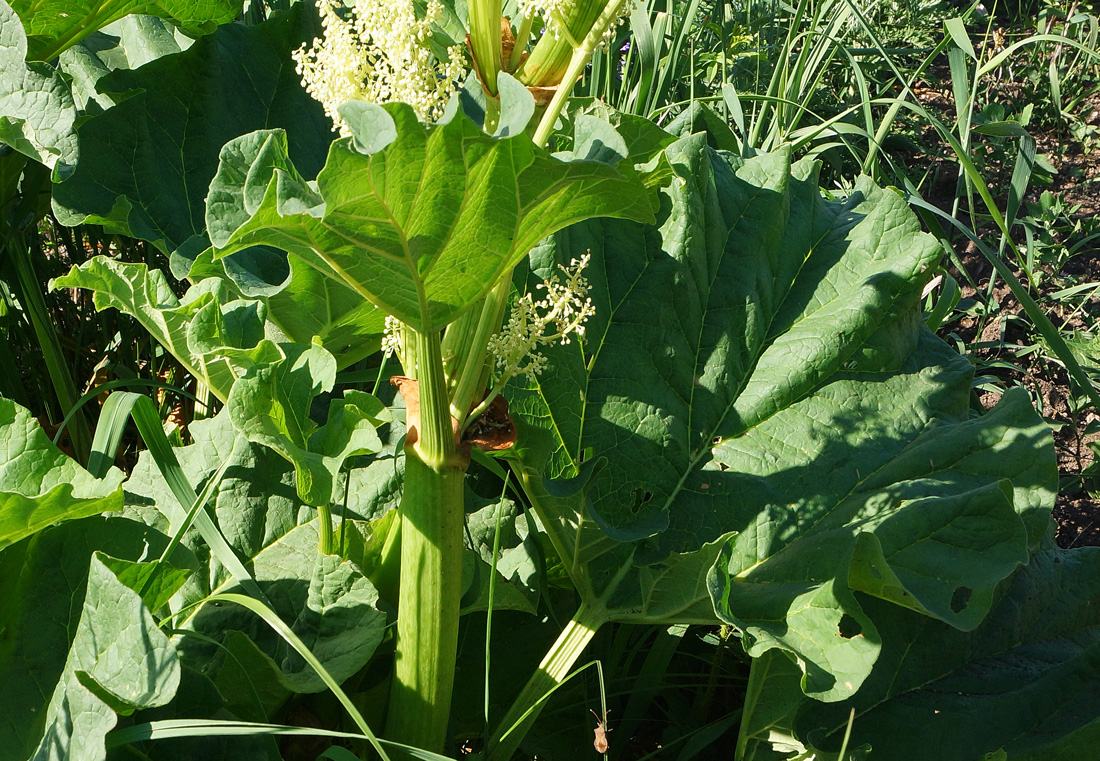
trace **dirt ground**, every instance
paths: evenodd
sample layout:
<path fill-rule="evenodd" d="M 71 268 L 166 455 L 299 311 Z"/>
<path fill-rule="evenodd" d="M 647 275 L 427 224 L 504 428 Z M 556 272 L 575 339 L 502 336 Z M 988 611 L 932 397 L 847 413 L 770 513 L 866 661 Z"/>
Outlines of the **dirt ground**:
<path fill-rule="evenodd" d="M 991 377 L 992 385 L 1025 387 L 1053 429 L 1061 480 L 1055 511 L 1058 544 L 1063 547 L 1100 545 L 1100 464 L 1089 443 L 1095 443 L 1100 452 L 1100 416 L 1070 384 L 1066 370 L 1032 328 L 1018 301 L 999 277 L 990 287 L 992 268 L 975 245 L 963 238 L 954 247 L 965 273 L 953 264 L 948 268 L 960 286 L 964 307 L 971 300 L 972 314 L 948 322 L 939 333 L 953 345 L 964 345 L 976 363 L 978 375 Z M 1057 170 L 1046 187 L 1032 188 L 1025 200 L 1036 204 L 1043 190 L 1060 197 L 1066 209 L 1063 232 L 1077 221 L 1091 222 L 1100 212 L 1100 141 L 1095 136 L 1082 142 L 1071 139 L 1064 130 L 1029 130 L 1036 140 L 1038 154 Z M 1100 295 L 1071 299 L 1053 296 L 1069 286 L 1100 282 L 1100 238 L 1085 244 L 1075 255 L 1053 266 L 1045 265 L 1030 292 L 1061 332 L 1083 331 L 1100 336 Z M 932 76 L 916 90 L 921 101 L 953 119 L 953 102 L 945 78 Z M 952 163 L 938 176 L 933 175 L 929 201 L 949 210 L 954 194 L 957 165 Z M 1013 166 L 998 165 L 994 159 L 987 166 L 986 176 L 1001 208 Z M 1075 116 L 1088 126 L 1100 126 L 1100 93 L 1083 100 Z M 982 406 L 992 407 L 1001 396 L 997 391 L 977 391 Z M 974 218 L 986 240 L 996 240 L 993 228 Z M 1100 376 L 1100 367 L 1082 361 L 1083 368 Z M 1011 98 L 1014 86 L 1005 85 L 1000 95 Z M 1027 275 L 1017 268 L 1016 276 L 1027 285 Z M 928 156 L 933 165 L 944 159 Z"/>

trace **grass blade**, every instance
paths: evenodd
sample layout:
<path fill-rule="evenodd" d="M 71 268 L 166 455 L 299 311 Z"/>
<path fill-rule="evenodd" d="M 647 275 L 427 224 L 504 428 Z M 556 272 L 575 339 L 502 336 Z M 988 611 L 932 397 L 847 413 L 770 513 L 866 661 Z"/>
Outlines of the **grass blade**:
<path fill-rule="evenodd" d="M 380 742 L 348 695 L 342 690 L 337 682 L 292 630 L 266 605 L 258 600 L 243 595 L 232 593 L 222 593 L 209 596 L 202 604 L 221 601 L 235 603 L 255 613 L 288 643 L 310 665 L 348 713 L 353 721 L 384 761 L 390 760 Z"/>
<path fill-rule="evenodd" d="M 998 255 L 982 242 L 978 235 L 954 218 L 915 195 L 910 195 L 906 200 L 917 209 L 925 213 L 926 222 L 928 213 L 941 217 L 969 238 L 987 259 L 1020 302 L 1032 323 L 1066 368 L 1073 384 L 1082 392 L 1087 394 L 1095 409 L 1100 410 L 1100 394 L 1074 356 L 1057 329 L 1004 261 Z M 936 230 L 939 225 L 930 225 L 931 229 Z"/>
<path fill-rule="evenodd" d="M 190 399 L 198 404 L 202 404 L 198 397 L 185 390 L 171 384 L 158 380 L 139 378 L 123 378 L 102 383 L 86 393 L 76 402 L 62 421 L 53 438 L 53 444 L 57 444 L 64 430 L 78 410 L 92 400 L 97 398 L 107 391 L 137 385 L 144 385 L 169 391 Z"/>
<path fill-rule="evenodd" d="M 963 21 L 962 17 L 955 17 L 945 21 L 944 26 L 946 30 L 959 49 L 973 60 L 978 61 L 976 53 L 970 40 Z"/>
<path fill-rule="evenodd" d="M 1017 215 L 1028 188 L 1035 163 L 1036 155 L 1036 142 L 1030 135 L 1020 137 L 1019 144 L 1019 149 L 1011 178 L 1005 214 L 1005 222 L 1009 230 L 1015 225 Z M 1000 249 L 1001 253 L 1010 242 L 1006 235 L 1002 235 Z M 1032 273 L 1029 267 L 1028 274 L 1033 281 Z"/>
<path fill-rule="evenodd" d="M 150 398 L 131 392 L 114 392 L 109 398 L 111 418 L 123 411 L 133 420 L 155 463 L 182 509 L 174 512 L 171 518 L 173 524 L 182 525 L 187 517 L 187 512 L 200 501 L 182 468 L 164 431 L 155 406 Z M 229 572 L 245 591 L 261 600 L 266 600 L 265 596 L 205 510 L 199 509 L 194 513 L 194 524 L 214 556 Z M 114 453 L 105 451 L 99 456 L 109 456 L 113 460 Z"/>
<path fill-rule="evenodd" d="M 132 743 L 150 740 L 163 740 L 199 736 L 306 736 L 327 737 L 335 739 L 372 740 L 370 735 L 308 727 L 298 727 L 285 725 L 222 720 L 188 719 L 182 720 L 162 720 L 139 724 L 114 731 L 107 735 L 106 748 L 110 750 Z M 427 761 L 452 761 L 449 757 L 378 738 L 378 743 L 385 748 L 399 751 L 406 756 Z M 326 756 L 335 760 L 359 758 L 345 749 L 335 746 L 318 758 L 323 758 L 335 749 L 336 754 Z"/>

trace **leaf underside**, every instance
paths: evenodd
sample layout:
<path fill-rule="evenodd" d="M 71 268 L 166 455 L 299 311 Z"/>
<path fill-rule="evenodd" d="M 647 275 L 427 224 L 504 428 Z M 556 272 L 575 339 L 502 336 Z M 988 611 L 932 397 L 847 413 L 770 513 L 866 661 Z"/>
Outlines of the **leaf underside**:
<path fill-rule="evenodd" d="M 445 124 L 421 125 L 410 107 L 396 103 L 383 107 L 354 102 L 357 116 L 351 123 L 357 134 L 332 144 L 325 167 L 312 184 L 289 158 L 287 137 L 280 131 L 256 132 L 225 145 L 207 203 L 207 224 L 219 257 L 259 243 L 285 250 L 419 331 L 441 329 L 483 296 L 541 238 L 572 223 L 595 216 L 652 220 L 651 196 L 630 165 L 614 167 L 600 161 L 561 161 L 534 147 L 526 135 L 498 139 L 485 134 L 461 113 Z"/>

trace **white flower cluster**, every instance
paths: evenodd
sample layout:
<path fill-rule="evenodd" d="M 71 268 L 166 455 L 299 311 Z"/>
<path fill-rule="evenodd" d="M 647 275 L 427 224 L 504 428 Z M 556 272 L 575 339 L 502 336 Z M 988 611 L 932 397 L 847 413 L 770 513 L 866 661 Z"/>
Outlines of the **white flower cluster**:
<path fill-rule="evenodd" d="M 344 137 L 350 132 L 336 110 L 348 100 L 362 100 L 373 103 L 401 101 L 411 105 L 421 119 L 430 120 L 440 116 L 458 80 L 465 75 L 464 54 L 460 46 L 448 48 L 448 62 L 437 61 L 426 45 L 433 24 L 441 17 L 444 8 L 438 0 L 429 0 L 424 18 L 417 18 L 413 0 L 355 0 L 348 6 L 347 19 L 342 18 L 332 0 L 319 0 L 319 11 L 325 36 L 314 40 L 310 49 L 303 45 L 293 56 L 307 92 L 324 106 L 325 111 Z"/>
<path fill-rule="evenodd" d="M 524 295 L 514 307 L 504 328 L 490 339 L 487 348 L 495 360 L 499 374 L 498 387 L 515 375 L 524 374 L 533 379 L 545 369 L 547 360 L 536 348 L 559 340 L 564 344 L 569 344 L 572 333 L 583 338 L 585 321 L 595 312 L 590 299 L 587 295 L 589 286 L 582 273 L 591 258 L 587 253 L 578 260 L 573 258 L 568 267 L 558 265 L 564 276 L 564 283 L 555 275 L 537 287 L 547 291 L 545 299 L 535 302 L 530 293 Z M 555 326 L 553 332 L 546 333 L 549 325 Z"/>
<path fill-rule="evenodd" d="M 399 320 L 395 317 L 391 315 L 386 315 L 384 322 L 384 329 L 381 341 L 381 348 L 386 356 L 393 354 L 400 356 L 402 347 L 401 334 L 402 326 Z"/>

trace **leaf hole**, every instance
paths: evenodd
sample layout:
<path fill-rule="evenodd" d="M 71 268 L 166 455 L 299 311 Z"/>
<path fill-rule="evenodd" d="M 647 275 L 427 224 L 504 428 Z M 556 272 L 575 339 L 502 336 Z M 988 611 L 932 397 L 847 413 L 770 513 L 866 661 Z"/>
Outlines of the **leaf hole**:
<path fill-rule="evenodd" d="M 851 639 L 862 634 L 862 628 L 859 622 L 855 618 L 845 613 L 841 618 L 838 625 L 838 629 L 841 636 L 846 639 Z"/>
<path fill-rule="evenodd" d="M 631 492 L 633 503 L 631 506 L 631 511 L 636 512 L 646 503 L 652 499 L 652 493 L 639 487 Z"/>
<path fill-rule="evenodd" d="M 967 586 L 959 586 L 954 590 L 950 604 L 951 610 L 956 613 L 959 613 L 967 608 L 971 597 L 974 591 Z"/>

